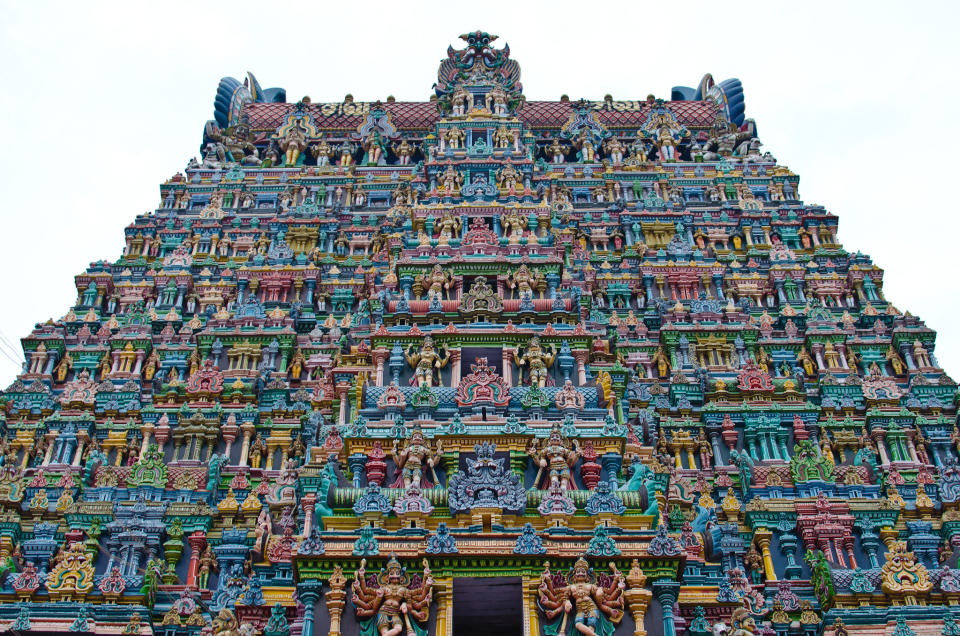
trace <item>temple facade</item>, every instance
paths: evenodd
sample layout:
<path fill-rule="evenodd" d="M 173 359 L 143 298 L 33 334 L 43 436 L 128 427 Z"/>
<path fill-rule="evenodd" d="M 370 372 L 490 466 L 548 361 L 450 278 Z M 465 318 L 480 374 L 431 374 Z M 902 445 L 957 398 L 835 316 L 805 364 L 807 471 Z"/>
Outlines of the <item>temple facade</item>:
<path fill-rule="evenodd" d="M 255 77 L 221 79 L 197 159 L 161 185 L 158 206 L 126 227 L 122 254 L 76 275 L 76 303 L 22 339 L 25 367 L 0 398 L 0 631 L 181 636 L 614 636 L 854 636 L 960 636 L 960 479 L 957 386 L 937 364 L 934 331 L 884 297 L 882 268 L 839 245 L 836 215 L 801 200 L 798 176 L 765 151 L 736 79 L 674 88 L 669 98 L 530 101 L 523 94 L 520 66 L 492 34 L 476 31 L 442 58 L 429 100 L 319 103 L 261 87 Z"/>

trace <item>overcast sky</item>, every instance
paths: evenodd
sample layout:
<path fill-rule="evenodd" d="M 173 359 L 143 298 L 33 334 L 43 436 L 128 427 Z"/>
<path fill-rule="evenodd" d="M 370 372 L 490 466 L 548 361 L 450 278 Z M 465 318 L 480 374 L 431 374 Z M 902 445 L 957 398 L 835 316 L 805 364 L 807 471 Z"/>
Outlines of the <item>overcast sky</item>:
<path fill-rule="evenodd" d="M 738 76 L 744 84 L 747 116 L 755 119 L 763 146 L 799 175 L 801 199 L 825 206 L 840 217 L 840 238 L 847 250 L 868 253 L 885 272 L 883 290 L 896 307 L 917 314 L 938 332 L 936 352 L 943 366 L 960 378 L 960 323 L 960 293 L 955 282 L 960 188 L 953 163 L 960 152 L 957 3 L 885 2 L 584 2 L 322 2 L 58 3 L 0 1 L 0 186 L 2 225 L 0 260 L 0 334 L 17 345 L 37 321 L 61 317 L 77 297 L 72 277 L 96 259 L 116 260 L 123 248 L 123 229 L 139 212 L 158 207 L 160 182 L 180 170 L 197 151 L 220 77 L 253 71 L 263 87 L 285 86 L 289 102 L 308 94 L 314 101 L 339 101 L 349 92 L 359 101 L 428 99 L 438 63 L 461 33 L 481 28 L 498 35 L 521 65 L 524 91 L 528 99 L 587 98 L 641 99 L 650 93 L 668 99 L 673 85 L 695 86 L 707 71 L 718 81 Z M 0 389 L 20 370 L 0 354 Z"/>

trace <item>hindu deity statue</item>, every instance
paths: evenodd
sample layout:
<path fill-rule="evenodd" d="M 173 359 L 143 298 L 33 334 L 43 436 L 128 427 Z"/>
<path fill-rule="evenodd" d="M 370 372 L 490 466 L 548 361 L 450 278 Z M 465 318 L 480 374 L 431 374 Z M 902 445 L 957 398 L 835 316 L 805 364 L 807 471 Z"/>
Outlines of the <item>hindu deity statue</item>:
<path fill-rule="evenodd" d="M 398 636 L 403 635 L 426 636 L 427 630 L 419 625 L 429 620 L 429 607 L 432 600 L 433 581 L 427 560 L 423 560 L 424 572 L 418 586 L 392 553 L 386 567 L 376 576 L 366 577 L 366 559 L 361 560 L 361 565 L 354 575 L 352 602 L 356 609 L 357 617 L 362 621 L 361 632 L 373 636 Z"/>
<path fill-rule="evenodd" d="M 444 272 L 442 267 L 437 263 L 429 273 L 425 273 L 419 277 L 418 281 L 427 293 L 427 299 L 431 300 L 435 297 L 439 300 L 443 300 L 443 289 L 449 290 L 452 284 L 452 278 L 448 273 Z"/>
<path fill-rule="evenodd" d="M 337 148 L 340 158 L 340 167 L 350 167 L 353 163 L 353 154 L 355 150 L 355 145 L 346 140 Z"/>
<path fill-rule="evenodd" d="M 670 361 L 662 346 L 656 350 L 651 362 L 657 366 L 657 376 L 660 378 L 665 378 L 669 377 L 671 366 Z"/>
<path fill-rule="evenodd" d="M 526 227 L 526 220 L 515 210 L 511 210 L 504 215 L 501 220 L 502 234 L 510 239 L 511 244 L 522 235 Z"/>
<path fill-rule="evenodd" d="M 554 424 L 549 436 L 541 449 L 535 437 L 527 447 L 527 453 L 538 466 L 538 472 L 534 482 L 534 488 L 548 489 L 575 490 L 576 486 L 573 480 L 571 470 L 581 455 L 579 444 L 575 439 L 568 443 L 563 438 L 558 424 Z"/>
<path fill-rule="evenodd" d="M 543 389 L 546 385 L 548 376 L 548 369 L 553 363 L 556 355 L 552 348 L 548 349 L 541 347 L 539 338 L 532 337 L 526 350 L 522 355 L 517 355 L 517 363 L 518 367 L 526 366 L 529 370 L 530 382 L 531 386 L 536 386 Z M 520 369 L 521 375 L 520 379 L 522 383 L 522 369 Z"/>
<path fill-rule="evenodd" d="M 385 142 L 380 134 L 378 130 L 373 130 L 364 142 L 363 146 L 366 152 L 364 164 L 369 165 L 378 165 L 381 159 L 386 153 L 387 148 Z"/>
<path fill-rule="evenodd" d="M 319 142 L 312 147 L 311 151 L 316 160 L 318 166 L 328 166 L 336 153 L 336 148 L 333 146 L 321 135 Z"/>
<path fill-rule="evenodd" d="M 885 355 L 885 359 L 890 362 L 895 375 L 902 375 L 906 368 L 906 364 L 901 356 L 894 348 L 891 343 Z"/>
<path fill-rule="evenodd" d="M 460 149 L 465 139 L 465 133 L 460 129 L 456 127 L 452 127 L 447 130 L 443 136 L 447 147 L 451 149 Z"/>
<path fill-rule="evenodd" d="M 391 487 L 408 489 L 412 486 L 418 489 L 427 489 L 440 482 L 436 475 L 435 468 L 440 462 L 442 458 L 442 441 L 438 439 L 436 451 L 431 450 L 429 443 L 425 438 L 419 426 L 415 426 L 409 439 L 402 450 L 399 447 L 399 440 L 394 440 L 391 454 L 399 473 L 395 482 Z M 423 471 L 424 464 L 429 469 L 433 482 L 424 478 Z"/>
<path fill-rule="evenodd" d="M 560 143 L 559 139 L 555 137 L 551 143 L 545 147 L 544 151 L 551 163 L 558 164 L 564 164 L 565 156 L 569 149 L 569 146 Z"/>
<path fill-rule="evenodd" d="M 616 137 L 612 137 L 605 142 L 605 148 L 607 155 L 615 166 L 623 163 L 623 158 L 625 147 Z"/>
<path fill-rule="evenodd" d="M 279 145 L 285 154 L 284 161 L 284 166 L 296 166 L 302 153 L 306 150 L 308 145 L 305 132 L 298 126 L 291 126 L 287 131 L 283 138 L 278 141 Z"/>
<path fill-rule="evenodd" d="M 414 374 L 418 387 L 434 387 L 434 372 L 445 367 L 449 360 L 449 355 L 445 351 L 443 356 L 434 348 L 432 336 L 427 335 L 419 352 L 415 352 L 415 345 L 410 345 L 405 355 L 408 364 L 414 368 Z"/>
<path fill-rule="evenodd" d="M 500 188 L 505 191 L 508 192 L 515 190 L 521 183 L 521 174 L 514 168 L 512 164 L 508 163 L 497 172 L 497 181 Z"/>
<path fill-rule="evenodd" d="M 521 265 L 517 272 L 513 274 L 512 280 L 508 281 L 510 289 L 517 289 L 519 298 L 529 297 L 533 298 L 533 291 L 544 278 L 543 274 L 540 270 L 530 271 L 526 265 Z"/>
<path fill-rule="evenodd" d="M 394 152 L 397 156 L 399 165 L 409 165 L 413 156 L 416 151 L 416 145 L 412 144 L 405 139 L 401 139 L 399 144 L 394 143 L 392 146 Z"/>
<path fill-rule="evenodd" d="M 448 164 L 445 170 L 440 176 L 441 189 L 449 196 L 458 192 L 459 188 L 463 181 L 463 177 L 452 165 Z"/>
<path fill-rule="evenodd" d="M 591 133 L 586 129 L 581 131 L 575 145 L 579 149 L 580 161 L 582 163 L 593 163 L 595 160 L 595 145 Z"/>
<path fill-rule="evenodd" d="M 447 242 L 449 239 L 458 237 L 461 229 L 461 223 L 460 219 L 454 216 L 447 209 L 443 214 L 435 226 L 438 232 L 441 242 Z"/>
<path fill-rule="evenodd" d="M 539 602 L 548 620 L 554 620 L 559 614 L 563 615 L 557 634 L 568 634 L 567 625 L 572 612 L 575 632 L 588 636 L 609 636 L 623 617 L 623 592 L 626 587 L 624 578 L 614 565 L 610 564 L 611 573 L 607 578 L 607 586 L 600 586 L 588 562 L 581 556 L 566 577 L 552 574 L 547 563 L 539 587 Z"/>
<path fill-rule="evenodd" d="M 485 98 L 486 108 L 494 115 L 502 116 L 507 114 L 508 102 L 507 94 L 501 85 L 494 85 L 487 94 Z"/>

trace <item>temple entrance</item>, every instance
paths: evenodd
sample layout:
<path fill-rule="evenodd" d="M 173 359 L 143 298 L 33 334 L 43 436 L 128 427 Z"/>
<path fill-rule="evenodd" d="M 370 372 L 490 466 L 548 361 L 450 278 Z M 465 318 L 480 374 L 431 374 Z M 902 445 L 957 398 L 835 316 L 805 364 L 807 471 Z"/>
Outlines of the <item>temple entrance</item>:
<path fill-rule="evenodd" d="M 495 578 L 454 578 L 453 583 L 453 633 L 457 636 L 470 636 L 511 635 L 523 633 L 522 607 L 523 599 L 522 579 L 518 577 L 499 577 Z"/>

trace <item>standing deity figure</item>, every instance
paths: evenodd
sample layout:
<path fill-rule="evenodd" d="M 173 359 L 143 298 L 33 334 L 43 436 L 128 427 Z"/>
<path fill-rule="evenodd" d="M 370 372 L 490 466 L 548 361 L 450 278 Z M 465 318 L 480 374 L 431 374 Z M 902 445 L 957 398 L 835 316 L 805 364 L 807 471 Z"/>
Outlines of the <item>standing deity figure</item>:
<path fill-rule="evenodd" d="M 373 636 L 426 636 L 427 631 L 416 623 L 428 622 L 429 608 L 432 598 L 433 580 L 427 559 L 423 561 L 424 570 L 421 582 L 417 586 L 412 578 L 400 564 L 392 553 L 390 559 L 380 574 L 367 580 L 365 571 L 366 559 L 361 560 L 360 568 L 354 574 L 352 601 L 361 624 L 361 633 Z"/>
<path fill-rule="evenodd" d="M 515 210 L 511 210 L 504 215 L 501 219 L 502 236 L 518 240 L 523 234 L 526 224 L 525 219 Z"/>
<path fill-rule="evenodd" d="M 336 153 L 336 149 L 321 135 L 319 142 L 313 146 L 311 151 L 316 160 L 317 166 L 328 166 Z"/>
<path fill-rule="evenodd" d="M 443 267 L 436 263 L 431 271 L 420 276 L 418 281 L 427 293 L 427 299 L 431 300 L 435 297 L 439 300 L 443 301 L 443 289 L 449 290 L 451 286 L 452 282 L 450 275 L 443 271 Z"/>
<path fill-rule="evenodd" d="M 408 489 L 412 486 L 418 489 L 428 489 L 439 482 L 434 469 L 442 458 L 442 441 L 438 439 L 436 451 L 431 450 L 429 443 L 425 439 L 421 429 L 417 425 L 413 430 L 409 439 L 403 449 L 399 449 L 399 440 L 394 440 L 391 453 L 399 474 L 395 482 L 391 487 Z M 429 469 L 433 482 L 426 479 L 423 474 L 424 464 Z"/>
<path fill-rule="evenodd" d="M 511 289 L 517 288 L 519 298 L 527 297 L 532 298 L 534 289 L 543 281 L 544 277 L 541 271 L 536 269 L 532 274 L 525 264 L 521 266 L 508 282 Z"/>
<path fill-rule="evenodd" d="M 406 359 L 409 365 L 414 368 L 414 374 L 418 387 L 434 387 L 434 373 L 445 366 L 449 361 L 449 355 L 445 351 L 442 357 L 434 347 L 432 337 L 428 335 L 424 339 L 423 344 L 419 352 L 415 352 L 415 345 L 411 345 L 405 354 Z"/>
<path fill-rule="evenodd" d="M 451 98 L 452 106 L 452 114 L 456 116 L 464 116 L 468 110 L 472 108 L 472 94 L 461 87 L 455 90 Z"/>
<path fill-rule="evenodd" d="M 671 365 L 669 358 L 661 345 L 656 351 L 652 359 L 652 363 L 657 365 L 657 377 L 662 378 L 666 378 L 670 375 Z"/>
<path fill-rule="evenodd" d="M 659 157 L 660 161 L 673 161 L 677 159 L 676 150 L 676 140 L 669 126 L 663 124 L 658 131 L 656 140 L 659 152 Z"/>
<path fill-rule="evenodd" d="M 501 124 L 493 135 L 493 143 L 496 148 L 503 149 L 508 148 L 513 145 L 514 139 L 513 134 L 509 131 L 505 125 Z"/>
<path fill-rule="evenodd" d="M 577 633 L 587 636 L 595 636 L 611 634 L 623 616 L 623 591 L 626 586 L 624 578 L 614 565 L 610 563 L 611 575 L 607 577 L 607 586 L 596 585 L 597 579 L 587 561 L 581 557 L 576 561 L 571 572 L 565 577 L 551 574 L 548 562 L 541 577 L 539 589 L 539 600 L 547 619 L 552 620 L 562 613 L 563 617 L 557 634 L 567 634 L 567 625 L 570 613 L 573 613 L 574 627 Z"/>
<path fill-rule="evenodd" d="M 355 150 L 355 145 L 346 140 L 337 148 L 340 156 L 340 167 L 350 167 L 353 163 L 353 153 Z"/>
<path fill-rule="evenodd" d="M 452 195 L 457 192 L 463 180 L 462 175 L 449 164 L 445 170 L 441 175 L 440 179 L 441 183 L 441 188 L 447 196 Z"/>
<path fill-rule="evenodd" d="M 304 131 L 298 126 L 292 126 L 285 135 L 279 142 L 280 147 L 284 153 L 284 166 L 295 166 L 299 160 L 302 152 L 306 150 L 308 145 Z"/>
<path fill-rule="evenodd" d="M 435 226 L 438 232 L 439 239 L 444 243 L 450 239 L 458 237 L 461 229 L 461 223 L 460 218 L 453 216 L 448 209 L 443 214 Z"/>
<path fill-rule="evenodd" d="M 405 139 L 401 139 L 400 143 L 392 145 L 394 152 L 397 156 L 399 165 L 409 165 L 412 157 L 416 150 L 416 146 L 410 143 Z"/>
<path fill-rule="evenodd" d="M 832 341 L 827 341 L 824 348 L 823 356 L 827 366 L 830 369 L 840 368 L 840 357 L 838 352 Z"/>
<path fill-rule="evenodd" d="M 902 375 L 906 369 L 906 365 L 903 359 L 891 344 L 888 349 L 885 355 L 885 359 L 890 362 L 895 375 Z"/>
<path fill-rule="evenodd" d="M 558 138 L 555 137 L 551 143 L 545 147 L 545 153 L 552 163 L 557 164 L 562 164 L 565 160 L 565 153 L 569 150 L 569 146 L 560 143 Z"/>
<path fill-rule="evenodd" d="M 218 570 L 218 562 L 214 553 L 209 543 L 205 547 L 200 557 L 198 570 L 197 583 L 200 589 L 204 589 L 207 587 L 209 578 L 211 572 Z"/>
<path fill-rule="evenodd" d="M 554 490 L 558 488 L 563 491 L 576 489 L 571 470 L 581 456 L 579 444 L 574 438 L 571 443 L 566 443 L 556 423 L 541 448 L 539 447 L 536 438 L 531 439 L 526 452 L 538 466 L 538 471 L 533 484 L 533 488 Z"/>
<path fill-rule="evenodd" d="M 696 440 L 697 446 L 701 461 L 701 470 L 709 470 L 711 466 L 713 454 L 713 450 L 710 443 L 705 434 L 705 430 L 701 428 Z"/>
<path fill-rule="evenodd" d="M 623 144 L 614 136 L 605 142 L 605 150 L 608 156 L 614 165 L 619 165 L 623 163 L 623 156 L 625 148 Z"/>
<path fill-rule="evenodd" d="M 446 141 L 446 147 L 453 149 L 460 149 L 465 138 L 465 133 L 457 127 L 450 127 L 443 135 L 443 137 Z"/>
<path fill-rule="evenodd" d="M 514 168 L 512 164 L 508 163 L 497 172 L 497 179 L 499 187 L 506 192 L 514 191 L 520 185 L 521 179 L 521 174 Z"/>
<path fill-rule="evenodd" d="M 518 368 L 526 365 L 529 369 L 530 381 L 530 385 L 545 388 L 548 375 L 548 369 L 553 363 L 556 355 L 552 348 L 548 350 L 541 347 L 539 338 L 533 337 L 530 341 L 526 350 L 523 354 L 518 356 L 517 361 Z M 520 381 L 522 381 L 522 368 Z"/>
<path fill-rule="evenodd" d="M 379 162 L 386 152 L 386 144 L 379 132 L 380 131 L 374 130 L 363 144 L 366 154 L 365 165 L 379 165 Z"/>
<path fill-rule="evenodd" d="M 816 363 L 807 351 L 805 347 L 801 347 L 800 351 L 797 356 L 797 359 L 801 364 L 804 370 L 804 373 L 808 376 L 813 376 L 816 371 Z"/>
<path fill-rule="evenodd" d="M 638 163 L 646 163 L 648 159 L 648 147 L 647 142 L 642 138 L 643 131 L 638 131 L 638 136 L 630 146 L 631 156 L 635 158 Z"/>
<path fill-rule="evenodd" d="M 576 145 L 580 152 L 580 163 L 593 163 L 595 160 L 595 147 L 593 139 L 589 131 L 584 129 L 577 140 Z"/>
<path fill-rule="evenodd" d="M 507 115 L 507 95 L 501 86 L 494 86 L 486 95 L 485 100 L 487 109 L 494 115 Z"/>

